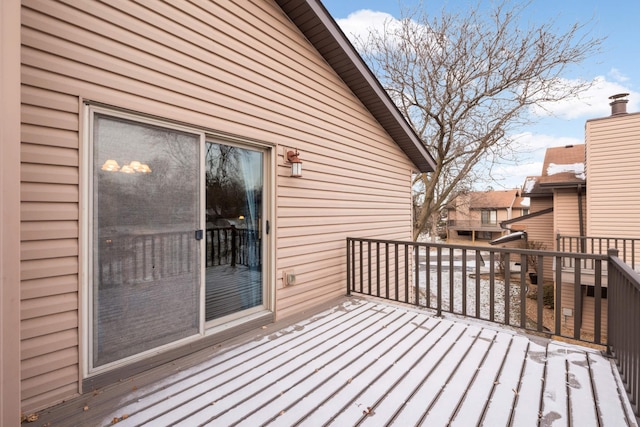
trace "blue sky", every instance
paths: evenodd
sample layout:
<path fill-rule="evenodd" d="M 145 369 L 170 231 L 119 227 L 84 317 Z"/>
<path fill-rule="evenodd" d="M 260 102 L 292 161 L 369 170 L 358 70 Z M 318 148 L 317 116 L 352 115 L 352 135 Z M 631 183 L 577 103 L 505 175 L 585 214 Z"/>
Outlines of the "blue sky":
<path fill-rule="evenodd" d="M 498 173 L 505 178 L 492 186 L 496 189 L 520 186 L 527 175 L 539 175 L 542 171 L 542 163 L 545 149 L 549 147 L 584 143 L 584 128 L 586 120 L 610 115 L 609 96 L 619 93 L 630 93 L 627 108 L 629 112 L 640 112 L 640 0 L 621 0 L 614 2 L 603 0 L 533 0 L 527 9 L 529 18 L 533 23 L 553 20 L 558 32 L 566 32 L 575 22 L 587 24 L 593 37 L 605 38 L 599 55 L 593 57 L 574 69 L 565 78 L 570 79 L 597 79 L 597 84 L 579 100 L 557 105 L 554 109 L 554 116 L 541 116 L 535 125 L 524 127 L 517 133 L 518 141 L 525 148 L 518 165 L 502 165 Z M 380 23 L 387 19 L 398 18 L 400 7 L 397 0 L 322 0 L 324 5 L 349 37 L 351 33 L 366 32 L 366 28 Z M 422 0 L 422 6 L 437 14 L 445 7 L 450 10 L 476 4 L 477 0 Z M 421 0 L 403 0 L 403 5 L 414 6 Z M 492 0 L 480 0 L 482 5 L 491 6 Z"/>

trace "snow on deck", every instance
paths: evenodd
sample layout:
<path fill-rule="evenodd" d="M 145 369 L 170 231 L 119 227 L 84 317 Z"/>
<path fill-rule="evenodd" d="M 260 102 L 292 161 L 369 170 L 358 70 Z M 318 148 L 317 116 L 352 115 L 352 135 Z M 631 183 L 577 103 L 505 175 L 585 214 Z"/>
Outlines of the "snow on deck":
<path fill-rule="evenodd" d="M 274 332 L 265 333 L 217 353 L 204 362 L 169 375 L 159 382 L 140 387 L 104 404 L 111 406 L 107 412 L 88 404 L 83 412 L 68 416 L 61 425 L 111 425 L 115 418 L 119 427 L 132 426 L 264 425 L 405 426 L 419 425 L 432 426 L 538 426 L 614 426 L 637 425 L 612 362 L 596 350 L 522 335 L 495 325 L 435 317 L 429 312 L 351 297 L 332 309 Z M 90 420 L 92 409 L 101 414 L 100 419 Z"/>

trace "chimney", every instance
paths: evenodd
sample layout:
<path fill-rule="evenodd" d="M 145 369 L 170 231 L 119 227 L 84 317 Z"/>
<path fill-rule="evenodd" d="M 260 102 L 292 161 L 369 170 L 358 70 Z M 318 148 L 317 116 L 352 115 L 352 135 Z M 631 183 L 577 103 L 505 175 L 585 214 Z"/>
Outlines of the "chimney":
<path fill-rule="evenodd" d="M 621 114 L 625 114 L 627 113 L 626 109 L 626 105 L 629 101 L 626 99 L 622 99 L 629 95 L 629 93 L 622 93 L 620 94 L 613 95 L 608 98 L 612 100 L 610 104 L 611 108 L 611 115 L 613 116 Z"/>

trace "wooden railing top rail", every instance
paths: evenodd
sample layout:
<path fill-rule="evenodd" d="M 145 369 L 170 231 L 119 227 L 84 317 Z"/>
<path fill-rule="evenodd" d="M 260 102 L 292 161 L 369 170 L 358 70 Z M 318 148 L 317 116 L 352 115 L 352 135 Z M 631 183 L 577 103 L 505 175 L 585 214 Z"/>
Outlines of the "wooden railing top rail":
<path fill-rule="evenodd" d="M 575 236 L 558 234 L 556 237 L 556 250 L 565 252 L 576 253 L 589 253 L 606 254 L 609 249 L 614 248 L 620 251 L 618 256 L 634 270 L 640 262 L 640 238 L 628 237 L 602 236 Z M 562 265 L 566 268 L 570 265 Z"/>
<path fill-rule="evenodd" d="M 607 255 L 574 253 L 530 249 L 508 248 L 360 238 L 347 238 L 347 293 L 356 292 L 435 309 L 438 315 L 448 312 L 532 330 L 604 345 L 606 291 L 603 273 L 606 269 Z M 553 266 L 560 266 L 567 258 L 575 267 L 570 273 L 556 268 L 547 273 L 546 259 L 553 259 Z M 585 308 L 581 301 L 590 296 L 595 300 L 591 308 Z M 582 269 L 582 265 L 587 261 L 595 267 L 591 270 Z M 535 293 L 535 301 L 531 301 L 531 291 Z"/>
<path fill-rule="evenodd" d="M 640 292 L 640 274 L 633 269 L 619 257 L 619 250 L 614 248 L 608 249 L 608 254 L 609 262 L 613 264 L 617 269 L 619 274 L 620 274 L 627 280 L 632 283 L 635 289 Z"/>
<path fill-rule="evenodd" d="M 356 238 L 348 237 L 347 241 L 357 241 L 374 243 L 407 245 L 425 248 L 439 248 L 454 249 L 472 251 L 501 253 L 520 254 L 527 256 L 534 256 L 541 255 L 547 257 L 582 259 L 597 260 L 606 260 L 608 255 L 604 254 L 578 253 L 556 251 L 540 250 L 513 248 L 505 248 L 493 246 L 480 246 L 468 245 L 450 244 L 431 242 L 413 242 L 394 240 L 384 240 L 378 239 Z"/>
<path fill-rule="evenodd" d="M 633 241 L 640 241 L 640 238 L 634 237 L 607 236 L 582 236 L 570 235 L 558 234 L 556 238 L 570 238 L 574 239 L 595 240 L 606 240 L 613 241 L 617 240 L 622 241 L 622 240 Z"/>

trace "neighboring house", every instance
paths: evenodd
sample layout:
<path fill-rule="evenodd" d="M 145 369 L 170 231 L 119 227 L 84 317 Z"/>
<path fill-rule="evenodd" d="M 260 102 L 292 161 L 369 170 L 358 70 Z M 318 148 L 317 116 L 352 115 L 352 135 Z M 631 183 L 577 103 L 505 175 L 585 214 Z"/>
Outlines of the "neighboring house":
<path fill-rule="evenodd" d="M 611 115 L 603 118 L 588 120 L 585 127 L 587 181 L 586 186 L 586 232 L 579 235 L 587 237 L 582 252 L 606 254 L 608 247 L 616 247 L 619 251 L 619 256 L 629 265 L 638 272 L 640 265 L 640 213 L 637 208 L 640 204 L 640 152 L 640 113 L 627 113 L 626 106 L 627 100 L 623 99 L 627 94 L 611 96 Z M 584 305 L 583 312 L 588 314 L 582 318 L 585 325 L 591 325 L 591 318 L 594 290 L 591 282 L 583 285 Z M 605 288 L 602 295 L 603 299 L 607 296 Z M 563 235 L 569 233 L 561 230 Z"/>
<path fill-rule="evenodd" d="M 19 407 L 26 412 L 41 409 L 234 336 L 244 331 L 305 311 L 344 293 L 346 236 L 407 240 L 412 238 L 411 173 L 433 171 L 434 162 L 401 114 L 318 0 L 213 1 L 196 4 L 181 2 L 66 3 L 7 0 L 0 7 L 2 35 L 2 163 L 1 294 L 2 311 L 0 425 L 12 425 Z M 291 165 L 302 161 L 302 178 Z"/>
<path fill-rule="evenodd" d="M 447 205 L 447 242 L 461 242 L 470 241 L 474 243 L 479 240 L 487 242 L 503 235 L 507 231 L 500 226 L 500 222 L 527 214 L 529 209 L 526 199 L 522 198 L 519 189 L 512 190 L 471 192 L 459 195 L 452 202 Z"/>
<path fill-rule="evenodd" d="M 587 187 L 587 223 L 585 235 L 590 236 L 632 237 L 636 238 L 640 237 L 640 169 L 640 113 L 627 113 L 626 108 L 627 100 L 616 96 L 611 104 L 612 108 L 611 116 L 587 121 L 585 126 Z"/>
<path fill-rule="evenodd" d="M 554 250 L 556 245 L 556 235 L 560 233 L 570 235 L 584 235 L 586 214 L 585 179 L 585 144 L 579 144 L 560 147 L 553 147 L 546 150 L 541 175 L 526 178 L 523 188 L 523 195 L 530 199 L 530 214 L 521 218 L 517 218 L 504 222 L 503 226 L 515 231 L 527 231 L 529 246 L 535 246 L 539 249 Z M 545 278 L 553 280 L 553 268 L 550 259 L 545 267 Z"/>
<path fill-rule="evenodd" d="M 586 229 L 585 164 L 585 143 L 560 147 L 553 147 L 546 150 L 541 176 L 527 178 L 523 186 L 523 194 L 530 198 L 531 213 L 527 216 L 508 221 L 502 225 L 513 230 L 526 231 L 527 235 L 526 245 L 531 249 L 556 250 L 556 235 L 560 233 L 576 236 L 583 235 Z M 566 309 L 563 317 L 565 325 L 571 325 L 573 321 L 574 305 L 574 297 L 573 276 L 569 272 L 562 282 L 562 304 Z M 544 283 L 553 283 L 555 279 L 555 267 L 552 258 L 548 257 L 542 267 Z M 593 316 L 586 315 L 582 317 L 593 323 Z M 585 329 L 589 329 L 585 322 Z"/>
<path fill-rule="evenodd" d="M 640 159 L 640 148 L 637 143 L 640 138 L 640 113 L 628 114 L 626 110 L 627 99 L 620 99 L 624 95 L 611 97 L 612 116 L 587 121 L 585 129 L 586 144 L 548 149 L 545 158 L 543 173 L 540 177 L 531 177 L 526 180 L 523 191 L 531 200 L 531 214 L 527 217 L 505 222 L 504 226 L 519 230 L 527 230 L 528 241 L 542 241 L 547 249 L 566 251 L 605 254 L 608 248 L 615 246 L 620 250 L 620 256 L 631 266 L 637 268 L 640 245 L 636 240 L 640 235 L 640 215 L 635 207 L 640 203 L 640 170 L 637 166 Z M 580 292 L 576 293 L 573 286 L 572 269 L 564 265 L 561 308 L 566 326 L 572 328 L 574 314 L 581 313 L 580 321 L 585 330 L 593 328 L 594 308 L 594 282 L 589 272 L 590 264 L 585 262 Z M 554 267 L 550 260 L 545 267 L 545 280 L 554 281 Z M 603 284 L 603 317 L 606 321 L 606 280 Z M 556 240 L 558 236 L 570 238 L 561 240 L 557 248 Z M 623 245 L 616 239 L 628 239 Z M 576 305 L 576 294 L 581 300 Z"/>

